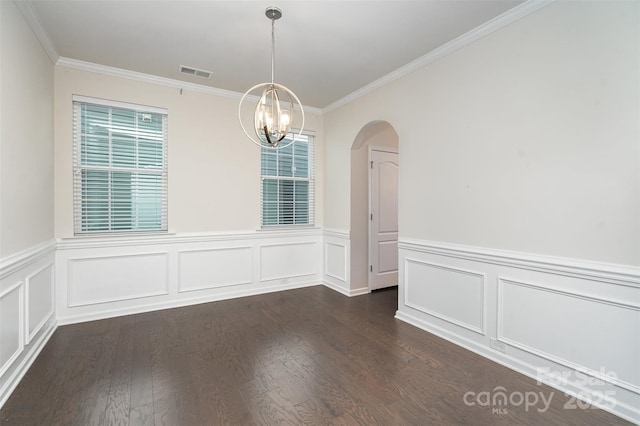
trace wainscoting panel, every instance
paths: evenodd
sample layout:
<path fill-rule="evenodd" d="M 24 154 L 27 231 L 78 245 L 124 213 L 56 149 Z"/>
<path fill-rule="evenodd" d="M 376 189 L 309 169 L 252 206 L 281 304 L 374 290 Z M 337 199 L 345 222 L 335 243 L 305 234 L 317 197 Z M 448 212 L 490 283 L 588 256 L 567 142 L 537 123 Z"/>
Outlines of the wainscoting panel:
<path fill-rule="evenodd" d="M 68 290 L 68 307 L 108 303 L 122 300 L 151 297 L 168 294 L 168 253 L 148 253 L 146 254 L 139 254 L 74 258 L 68 260 Z"/>
<path fill-rule="evenodd" d="M 613 265 L 425 241 L 404 239 L 399 242 L 399 304 L 396 317 L 558 389 L 567 394 L 640 424 L 640 268 L 633 266 Z"/>
<path fill-rule="evenodd" d="M 398 270 L 398 257 L 396 256 L 397 250 L 397 241 L 384 241 L 378 243 L 378 269 L 379 273 L 394 272 Z"/>
<path fill-rule="evenodd" d="M 324 272 L 326 275 L 342 282 L 346 282 L 347 273 L 346 269 L 347 261 L 346 256 L 347 250 L 344 244 L 329 242 L 325 242 L 325 268 Z"/>
<path fill-rule="evenodd" d="M 27 300 L 25 305 L 27 309 L 26 318 L 27 322 L 26 327 L 26 344 L 30 343 L 33 338 L 45 325 L 52 317 L 54 313 L 54 286 L 53 263 L 49 263 L 26 277 L 25 291 Z"/>
<path fill-rule="evenodd" d="M 260 281 L 270 281 L 287 279 L 293 277 L 316 276 L 319 272 L 319 260 L 321 260 L 321 254 L 318 242 L 297 242 L 295 243 L 262 245 L 260 248 Z"/>
<path fill-rule="evenodd" d="M 322 281 L 324 285 L 345 295 L 350 296 L 354 296 L 369 293 L 368 287 L 352 288 L 351 277 L 351 252 L 350 235 L 348 231 L 332 229 L 323 229 L 323 260 Z"/>
<path fill-rule="evenodd" d="M 56 310 L 59 323 L 66 324 L 245 296 L 305 286 L 321 284 L 322 247 L 321 242 L 322 233 L 319 229 L 292 230 L 205 234 L 170 234 L 160 235 L 75 238 L 59 240 L 55 266 L 56 282 Z"/>
<path fill-rule="evenodd" d="M 405 258 L 404 304 L 409 307 L 480 334 L 484 334 L 485 278 L 484 274 L 452 267 Z"/>
<path fill-rule="evenodd" d="M 628 341 L 630 336 L 640 336 L 640 306 L 632 303 L 595 298 L 582 294 L 564 291 L 532 283 L 527 283 L 504 278 L 498 278 L 498 339 L 505 343 L 566 366 L 573 368 L 585 369 L 591 376 L 608 381 L 640 394 L 640 339 Z M 608 366 L 616 366 L 615 377 L 605 377 L 601 370 Z M 627 342 L 625 350 L 621 350 L 621 342 Z M 550 309 L 550 307 L 562 307 L 558 309 Z"/>
<path fill-rule="evenodd" d="M 56 244 L 55 240 L 50 240 L 21 252 L 0 260 L 0 407 L 4 404 L 56 328 L 56 324 L 53 297 L 54 292 L 53 269 L 54 255 Z"/>
<path fill-rule="evenodd" d="M 252 246 L 219 248 L 214 249 L 178 251 L 178 265 L 179 271 L 178 292 L 182 292 L 253 283 L 252 266 Z"/>
<path fill-rule="evenodd" d="M 24 282 L 18 282 L 0 294 L 0 377 L 7 371 L 22 352 L 24 347 Z"/>

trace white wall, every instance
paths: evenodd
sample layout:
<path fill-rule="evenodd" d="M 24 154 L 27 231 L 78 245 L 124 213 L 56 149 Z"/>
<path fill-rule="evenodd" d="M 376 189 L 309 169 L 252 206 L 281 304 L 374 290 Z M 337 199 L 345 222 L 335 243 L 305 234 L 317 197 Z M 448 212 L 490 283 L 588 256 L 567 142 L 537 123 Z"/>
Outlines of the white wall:
<path fill-rule="evenodd" d="M 640 265 L 640 196 L 638 102 L 639 49 L 638 45 L 638 2 L 580 2 L 560 1 L 471 44 L 395 82 L 325 115 L 326 166 L 325 187 L 325 226 L 337 229 L 349 229 L 349 185 L 343 185 L 350 177 L 349 150 L 360 128 L 372 120 L 386 120 L 398 131 L 400 144 L 400 236 L 631 265 Z"/>
<path fill-rule="evenodd" d="M 55 329 L 53 269 L 55 243 L 53 236 L 53 66 L 14 2 L 0 1 L 0 309 L 0 407 L 3 404 Z"/>
<path fill-rule="evenodd" d="M 27 249 L 53 237 L 53 70 L 53 66 L 15 4 L 11 1 L 1 1 L 1 47 L 0 92 L 1 96 L 0 117 L 0 259 Z"/>
<path fill-rule="evenodd" d="M 73 237 L 72 146 L 72 98 L 74 94 L 164 108 L 168 109 L 169 227 L 170 231 L 180 233 L 219 232 L 256 230 L 260 228 L 260 187 L 259 148 L 248 140 L 240 128 L 237 117 L 238 99 L 224 97 L 187 90 L 180 94 L 180 90 L 172 87 L 60 66 L 55 67 L 55 172 L 56 202 L 55 232 L 57 237 Z M 316 131 L 316 225 L 322 225 L 322 168 L 323 150 L 322 117 L 316 114 L 307 113 L 306 129 Z"/>

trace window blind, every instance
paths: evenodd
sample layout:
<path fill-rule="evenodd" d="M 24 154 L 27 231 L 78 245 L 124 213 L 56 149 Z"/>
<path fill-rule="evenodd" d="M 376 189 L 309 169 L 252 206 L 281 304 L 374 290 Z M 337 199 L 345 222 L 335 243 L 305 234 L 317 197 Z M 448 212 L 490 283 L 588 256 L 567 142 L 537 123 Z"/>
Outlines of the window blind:
<path fill-rule="evenodd" d="M 150 108 L 134 105 L 83 98 L 74 98 L 73 106 L 74 114 L 74 225 L 76 234 L 143 231 L 167 231 L 167 114 L 156 108 Z"/>
<path fill-rule="evenodd" d="M 262 226 L 314 225 L 314 136 L 310 134 L 303 134 L 287 147 L 277 150 L 261 147 L 261 192 Z M 284 144 L 288 143 L 294 135 L 289 135 L 280 143 Z"/>

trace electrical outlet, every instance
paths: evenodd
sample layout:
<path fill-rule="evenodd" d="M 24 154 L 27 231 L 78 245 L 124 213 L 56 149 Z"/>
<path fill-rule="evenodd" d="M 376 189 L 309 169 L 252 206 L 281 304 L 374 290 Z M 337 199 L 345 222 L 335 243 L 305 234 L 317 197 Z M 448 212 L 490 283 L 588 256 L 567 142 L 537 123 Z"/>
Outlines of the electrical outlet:
<path fill-rule="evenodd" d="M 506 353 L 507 349 L 506 345 L 502 342 L 501 342 L 494 338 L 490 338 L 490 347 L 501 352 Z"/>

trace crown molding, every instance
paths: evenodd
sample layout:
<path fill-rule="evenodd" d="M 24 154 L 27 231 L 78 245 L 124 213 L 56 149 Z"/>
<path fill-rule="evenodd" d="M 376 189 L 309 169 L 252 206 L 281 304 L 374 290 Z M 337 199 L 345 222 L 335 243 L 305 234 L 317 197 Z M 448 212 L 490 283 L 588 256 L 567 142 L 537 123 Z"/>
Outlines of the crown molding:
<path fill-rule="evenodd" d="M 56 64 L 60 56 L 55 48 L 54 44 L 42 25 L 36 11 L 30 1 L 15 1 L 15 3 L 41 45 L 53 64 Z"/>
<path fill-rule="evenodd" d="M 237 92 L 182 81 L 139 72 L 98 64 L 65 57 L 61 57 L 55 65 L 59 66 L 84 71 L 96 73 L 113 77 L 117 77 L 159 85 L 172 88 L 188 90 L 227 98 L 240 99 L 241 95 Z"/>
<path fill-rule="evenodd" d="M 419 69 L 424 67 L 457 50 L 508 25 L 517 21 L 555 2 L 557 0 L 528 0 L 523 3 L 492 19 L 445 44 L 433 50 L 419 58 L 366 85 L 359 89 L 334 102 L 325 107 L 321 110 L 323 114 L 333 111 L 359 98 L 391 83 Z"/>
<path fill-rule="evenodd" d="M 58 66 L 101 74 L 109 76 L 122 78 L 154 84 L 172 88 L 188 90 L 194 92 L 239 100 L 242 98 L 243 94 L 238 92 L 183 81 L 114 67 L 63 57 L 60 57 L 55 64 Z M 318 115 L 322 114 L 322 110 L 319 108 L 303 106 L 305 112 L 313 113 Z M 247 96 L 246 99 L 256 102 L 260 99 L 256 96 Z"/>

